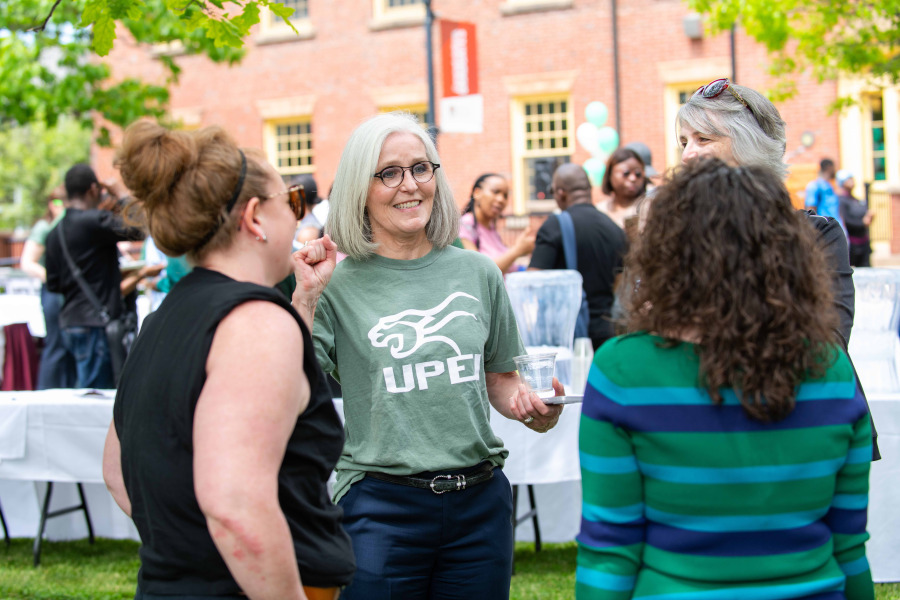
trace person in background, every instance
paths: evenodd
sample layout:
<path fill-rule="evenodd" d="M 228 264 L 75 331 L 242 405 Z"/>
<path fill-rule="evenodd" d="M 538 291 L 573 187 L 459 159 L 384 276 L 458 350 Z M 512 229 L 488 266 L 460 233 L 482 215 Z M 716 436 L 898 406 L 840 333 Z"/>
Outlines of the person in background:
<path fill-rule="evenodd" d="M 117 320 L 123 314 L 124 306 L 122 297 L 118 242 L 140 240 L 145 236 L 143 229 L 125 225 L 119 213 L 128 197 L 127 189 L 118 180 L 100 184 L 91 166 L 79 164 L 69 169 L 65 176 L 67 207 L 65 215 L 47 236 L 46 253 L 47 288 L 65 296 L 59 319 L 64 343 L 76 359 L 77 388 L 113 389 L 116 385 L 111 352 L 106 330 L 107 320 Z M 74 275 L 65 256 L 61 231 L 65 237 L 65 245 L 72 260 L 81 272 L 84 283 L 96 298 L 108 319 L 100 311 Z M 111 195 L 114 211 L 100 209 L 105 191 Z"/>
<path fill-rule="evenodd" d="M 460 220 L 459 237 L 465 249 L 478 251 L 493 259 L 503 273 L 509 272 L 517 259 L 529 255 L 534 248 L 535 235 L 530 226 L 520 233 L 512 247 L 506 248 L 497 230 L 497 223 L 506 208 L 509 198 L 509 186 L 505 177 L 495 173 L 484 173 L 477 178 L 473 186 L 469 202 Z"/>
<path fill-rule="evenodd" d="M 169 256 L 187 255 L 195 265 L 147 319 L 127 361 L 117 394 L 104 452 L 104 479 L 118 505 L 133 518 L 142 540 L 136 599 L 145 600 L 202 598 L 312 600 L 334 600 L 353 575 L 354 561 L 349 538 L 341 527 L 341 512 L 328 498 L 326 484 L 343 445 L 341 424 L 313 351 L 310 327 L 273 286 L 294 270 L 300 280 L 329 277 L 335 248 L 326 237 L 291 255 L 294 232 L 306 209 L 298 188 L 288 188 L 260 151 L 242 150 L 220 127 L 209 127 L 193 132 L 169 131 L 151 121 L 140 121 L 127 128 L 116 161 L 157 246 Z"/>
<path fill-rule="evenodd" d="M 632 150 L 638 154 L 644 165 L 644 174 L 647 181 L 647 193 L 662 183 L 663 177 L 661 173 L 652 166 L 652 155 L 648 146 L 644 142 L 637 141 L 625 145 L 624 148 Z"/>
<path fill-rule="evenodd" d="M 349 257 L 337 265 L 330 280 L 299 280 L 292 302 L 309 319 L 314 314 L 316 353 L 325 371 L 335 373 L 341 382 L 347 441 L 336 471 L 335 500 L 344 510 L 345 526 L 352 539 L 358 567 L 353 583 L 342 592 L 341 600 L 434 599 L 451 597 L 503 599 L 509 596 L 513 546 L 511 487 L 501 468 L 508 453 L 489 425 L 491 408 L 535 431 L 544 432 L 556 425 L 562 406 L 546 405 L 520 383 L 513 358 L 525 353 L 500 270 L 486 255 L 449 247 L 457 232 L 459 213 L 432 140 L 413 115 L 387 112 L 364 121 L 350 136 L 337 167 L 326 231 Z M 556 381 L 556 394 L 564 393 Z"/>
<path fill-rule="evenodd" d="M 634 223 L 638 212 L 639 205 L 645 194 L 647 185 L 644 162 L 640 156 L 635 150 L 623 147 L 616 150 L 609 157 L 601 184 L 601 191 L 608 196 L 608 200 L 598 205 L 599 210 L 608 216 L 625 232 L 627 223 Z"/>
<path fill-rule="evenodd" d="M 760 93 L 750 88 L 733 84 L 723 77 L 700 87 L 680 109 L 676 119 L 676 134 L 683 149 L 682 162 L 686 164 L 703 157 L 715 157 L 732 166 L 764 166 L 783 179 L 788 171 L 783 161 L 786 147 L 785 123 L 776 107 Z M 834 335 L 846 352 L 853 323 L 855 294 L 846 236 L 837 220 L 806 211 L 806 223 L 816 228 L 818 242 L 828 258 L 834 303 L 839 317 L 839 324 Z M 880 459 L 874 422 L 872 423 L 874 460 Z"/>
<path fill-rule="evenodd" d="M 852 172 L 848 170 L 839 170 L 836 175 L 841 217 L 848 235 L 850 263 L 852 267 L 869 267 L 872 250 L 869 235 L 869 227 L 874 217 L 874 213 L 870 210 L 865 202 L 855 198 L 852 191 L 855 186 L 855 179 Z"/>
<path fill-rule="evenodd" d="M 831 182 L 835 177 L 835 163 L 831 159 L 825 158 L 820 161 L 820 168 L 818 177 L 807 185 L 805 196 L 805 208 L 815 211 L 817 215 L 836 219 L 844 229 L 844 224 L 841 218 L 839 202 L 834 188 Z"/>
<path fill-rule="evenodd" d="M 64 216 L 65 187 L 61 185 L 52 191 L 48 199 L 47 213 L 35 223 L 24 246 L 20 261 L 20 267 L 27 274 L 41 280 L 41 304 L 45 322 L 46 334 L 40 361 L 37 386 L 38 390 L 75 387 L 76 380 L 75 358 L 63 342 L 59 322 L 59 314 L 63 304 L 63 295 L 49 291 L 46 284 L 45 253 L 46 239 L 49 233 Z"/>
<path fill-rule="evenodd" d="M 310 212 L 298 223 L 295 247 L 321 237 L 328 212 L 328 201 L 319 197 L 317 184 L 312 174 L 301 174 L 295 176 L 291 179 L 290 184 L 303 186 Z"/>
<path fill-rule="evenodd" d="M 714 158 L 693 161 L 655 193 L 644 230 L 625 259 L 634 293 L 627 301 L 629 334 L 609 341 L 596 353 L 584 399 L 579 439 L 583 497 L 576 576 L 577 600 L 654 597 L 713 598 L 821 598 L 873 600 L 874 589 L 865 551 L 868 484 L 872 445 L 869 415 L 851 364 L 832 333 L 839 320 L 832 302 L 826 258 L 813 229 L 806 226 L 778 175 L 763 166 L 729 166 Z"/>
<path fill-rule="evenodd" d="M 582 167 L 573 163 L 563 163 L 554 172 L 552 182 L 554 198 L 560 210 L 569 212 L 574 228 L 578 270 L 583 279 L 583 287 L 588 304 L 589 316 L 588 333 L 594 348 L 598 348 L 614 334 L 611 316 L 614 301 L 615 281 L 622 268 L 622 258 L 627 248 L 625 232 L 605 214 L 597 210 L 592 203 L 590 180 Z M 529 269 L 567 269 L 563 245 L 562 229 L 558 217 L 552 216 L 545 221 L 538 231 Z"/>

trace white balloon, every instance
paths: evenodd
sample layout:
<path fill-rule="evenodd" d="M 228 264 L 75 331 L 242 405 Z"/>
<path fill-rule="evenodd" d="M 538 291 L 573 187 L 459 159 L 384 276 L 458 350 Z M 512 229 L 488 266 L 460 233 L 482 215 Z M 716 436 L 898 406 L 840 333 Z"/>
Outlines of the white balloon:
<path fill-rule="evenodd" d="M 576 137 L 581 146 L 593 156 L 597 154 L 601 151 L 599 147 L 599 128 L 589 122 L 585 122 L 578 126 L 576 130 Z"/>

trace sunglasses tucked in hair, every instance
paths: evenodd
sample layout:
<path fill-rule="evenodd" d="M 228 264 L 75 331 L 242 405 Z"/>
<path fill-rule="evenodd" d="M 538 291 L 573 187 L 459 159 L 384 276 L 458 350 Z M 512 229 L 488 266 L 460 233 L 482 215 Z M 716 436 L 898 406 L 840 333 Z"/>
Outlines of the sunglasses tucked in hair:
<path fill-rule="evenodd" d="M 726 90 L 730 92 L 732 96 L 748 109 L 762 130 L 758 116 L 746 100 L 736 91 L 727 78 L 719 78 L 699 88 L 694 95 L 698 94 L 705 99 L 713 99 L 719 96 Z"/>
<path fill-rule="evenodd" d="M 305 216 L 307 208 L 305 189 L 302 185 L 292 185 L 285 190 L 263 197 L 269 199 L 277 197 L 283 194 L 287 194 L 289 204 L 297 220 L 301 220 Z"/>

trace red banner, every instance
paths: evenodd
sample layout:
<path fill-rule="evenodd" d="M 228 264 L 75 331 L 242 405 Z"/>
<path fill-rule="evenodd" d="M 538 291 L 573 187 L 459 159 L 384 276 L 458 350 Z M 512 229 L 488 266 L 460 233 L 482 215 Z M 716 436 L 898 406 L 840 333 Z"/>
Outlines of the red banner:
<path fill-rule="evenodd" d="M 441 20 L 441 33 L 443 84 L 443 98 L 478 94 L 478 78 L 475 23 L 469 23 Z"/>

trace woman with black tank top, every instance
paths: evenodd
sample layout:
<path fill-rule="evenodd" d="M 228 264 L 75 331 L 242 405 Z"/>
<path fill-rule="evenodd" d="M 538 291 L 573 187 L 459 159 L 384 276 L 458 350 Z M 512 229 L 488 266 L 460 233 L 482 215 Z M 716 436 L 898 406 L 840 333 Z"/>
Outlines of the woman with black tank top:
<path fill-rule="evenodd" d="M 241 151 L 222 129 L 213 127 L 194 132 L 170 131 L 144 120 L 128 127 L 116 162 L 160 250 L 171 256 L 186 254 L 197 267 L 177 284 L 156 312 L 147 319 L 124 368 L 104 454 L 104 478 L 118 504 L 134 520 L 142 540 L 136 599 L 186 600 L 199 598 L 332 599 L 352 579 L 354 560 L 350 542 L 341 525 L 341 510 L 330 502 L 325 485 L 344 445 L 342 428 L 311 345 L 310 326 L 273 287 L 293 270 L 300 281 L 328 281 L 336 248 L 329 238 L 317 240 L 291 256 L 293 232 L 306 207 L 300 189 L 287 189 L 278 174 L 256 151 Z M 297 370 L 297 356 L 302 357 L 303 370 Z"/>

